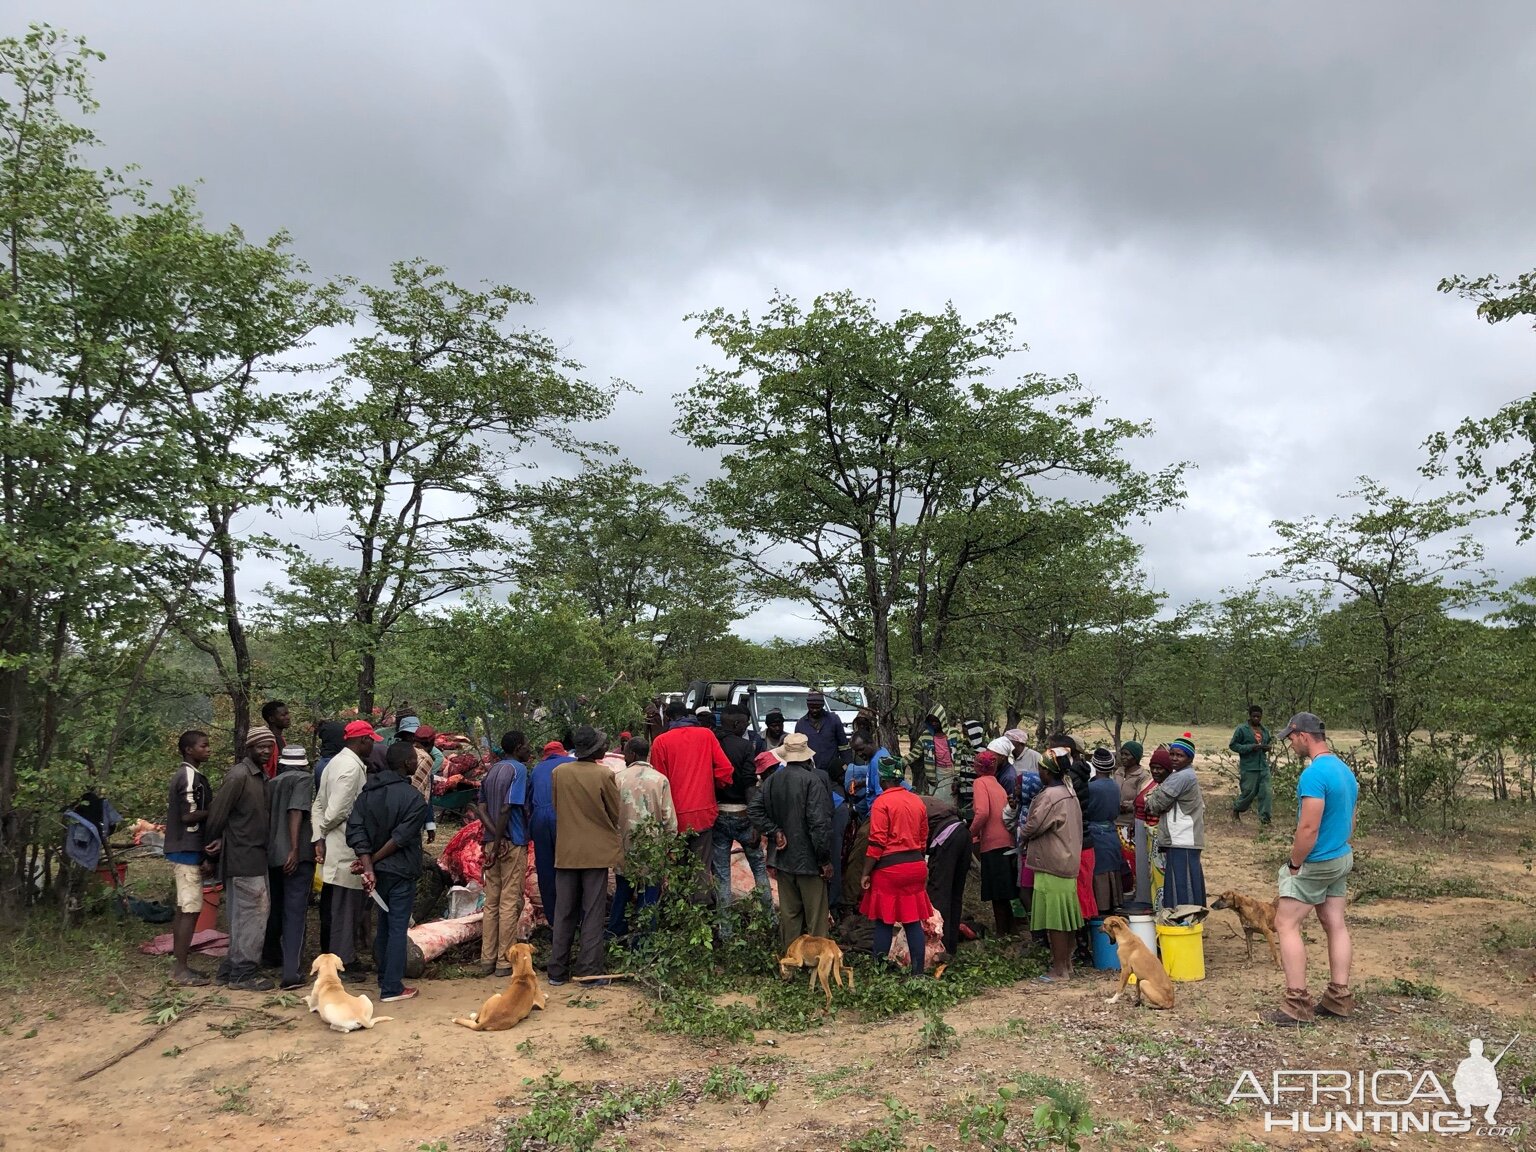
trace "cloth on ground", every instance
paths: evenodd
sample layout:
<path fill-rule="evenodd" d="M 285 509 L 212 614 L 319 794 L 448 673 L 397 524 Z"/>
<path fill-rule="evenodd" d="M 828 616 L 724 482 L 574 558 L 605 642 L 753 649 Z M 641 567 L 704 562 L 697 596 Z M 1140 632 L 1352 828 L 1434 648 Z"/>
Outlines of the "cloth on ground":
<path fill-rule="evenodd" d="M 221 957 L 227 954 L 228 934 L 214 929 L 205 929 L 194 934 L 190 943 L 190 950 L 204 955 Z M 170 955 L 174 949 L 174 933 L 167 933 L 157 936 L 139 946 L 140 952 L 147 955 Z"/>

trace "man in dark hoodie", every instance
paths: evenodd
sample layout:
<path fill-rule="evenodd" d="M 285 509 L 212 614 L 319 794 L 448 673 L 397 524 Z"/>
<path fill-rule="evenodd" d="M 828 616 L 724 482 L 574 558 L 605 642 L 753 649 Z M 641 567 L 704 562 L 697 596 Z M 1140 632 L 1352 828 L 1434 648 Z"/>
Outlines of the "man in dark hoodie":
<path fill-rule="evenodd" d="M 765 911 L 771 914 L 772 905 L 761 837 L 754 829 L 747 812 L 747 800 L 757 785 L 756 751 L 745 735 L 751 718 L 744 707 L 729 704 L 722 712 L 718 741 L 734 769 L 730 784 L 715 786 L 718 811 L 712 842 L 713 871 L 715 879 L 719 934 L 722 940 L 730 938 L 732 930 L 728 910 L 732 902 L 731 879 L 731 859 L 735 845 L 740 844 Z"/>
<path fill-rule="evenodd" d="M 384 769 L 370 772 L 347 821 L 346 843 L 358 857 L 351 869 L 361 875 L 365 892 L 378 894 L 386 907 L 379 910 L 375 950 L 381 1002 L 392 1002 L 414 998 L 418 992 L 403 985 L 406 957 L 406 935 L 422 865 L 421 835 L 429 813 L 425 801 L 409 778 L 416 765 L 416 748 L 406 741 L 389 747 Z"/>
<path fill-rule="evenodd" d="M 753 823 L 775 849 L 781 943 L 784 948 L 802 934 L 826 937 L 831 923 L 827 886 L 832 873 L 832 800 L 825 773 L 813 770 L 814 753 L 803 733 L 788 734 L 776 754 L 784 765 L 766 778 L 748 799 L 748 810 Z"/>

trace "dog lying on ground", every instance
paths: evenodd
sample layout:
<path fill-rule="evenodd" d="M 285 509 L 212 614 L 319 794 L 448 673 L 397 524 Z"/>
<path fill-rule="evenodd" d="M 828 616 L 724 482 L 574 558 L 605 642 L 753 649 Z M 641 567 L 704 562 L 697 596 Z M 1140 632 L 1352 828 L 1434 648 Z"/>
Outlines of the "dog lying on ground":
<path fill-rule="evenodd" d="M 1132 975 L 1136 978 L 1136 1003 L 1162 1009 L 1171 1009 L 1174 1005 L 1174 989 L 1172 981 L 1162 964 L 1142 940 L 1133 933 L 1125 918 L 1110 915 L 1103 920 L 1102 929 L 1116 945 L 1121 972 L 1121 981 L 1117 992 L 1105 1002 L 1116 1003 L 1125 990 Z"/>
<path fill-rule="evenodd" d="M 394 1019 L 388 1016 L 375 1017 L 373 1004 L 367 995 L 352 996 L 346 992 L 338 974 L 345 969 L 340 957 L 332 953 L 325 953 L 315 957 L 310 974 L 316 977 L 312 990 L 303 999 L 311 1012 L 318 1012 L 321 1018 L 332 1030 L 344 1033 L 364 1028 L 371 1029 L 375 1024 Z"/>
<path fill-rule="evenodd" d="M 1254 935 L 1261 934 L 1266 938 L 1275 968 L 1279 970 L 1282 966 L 1279 955 L 1275 930 L 1276 900 L 1267 904 L 1233 891 L 1224 891 L 1211 905 L 1212 909 L 1232 910 L 1236 913 L 1244 933 L 1249 963 L 1253 960 Z"/>
<path fill-rule="evenodd" d="M 480 1010 L 466 1018 L 454 1018 L 453 1022 L 476 1031 L 497 1031 L 510 1029 L 527 1017 L 533 1009 L 545 1009 L 548 995 L 540 989 L 531 962 L 533 949 L 528 943 L 516 943 L 509 948 L 505 958 L 512 969 L 512 975 L 505 989 L 485 1000 Z"/>
<path fill-rule="evenodd" d="M 814 989 L 818 979 L 826 997 L 826 1006 L 830 1007 L 831 997 L 829 977 L 841 988 L 846 973 L 848 990 L 854 989 L 853 971 L 844 969 L 842 949 L 832 939 L 802 934 L 792 942 L 779 962 L 781 977 L 788 978 L 793 970 L 801 967 L 811 969 L 808 988 Z"/>

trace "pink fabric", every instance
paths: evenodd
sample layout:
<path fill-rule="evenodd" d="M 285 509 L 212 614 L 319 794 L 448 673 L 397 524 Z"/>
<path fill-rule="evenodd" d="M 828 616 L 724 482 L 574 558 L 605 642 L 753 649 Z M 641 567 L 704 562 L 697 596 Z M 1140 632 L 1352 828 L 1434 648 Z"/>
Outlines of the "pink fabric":
<path fill-rule="evenodd" d="M 1013 836 L 1003 823 L 1003 811 L 1007 804 L 1007 793 L 993 776 L 981 775 L 974 780 L 973 795 L 974 816 L 970 826 L 971 838 L 981 852 L 1013 847 Z"/>
<path fill-rule="evenodd" d="M 194 933 L 189 950 L 210 956 L 223 956 L 227 954 L 228 934 L 217 930 L 208 929 Z M 170 955 L 174 949 L 173 934 L 168 933 L 156 937 L 140 945 L 141 953 L 149 955 Z"/>

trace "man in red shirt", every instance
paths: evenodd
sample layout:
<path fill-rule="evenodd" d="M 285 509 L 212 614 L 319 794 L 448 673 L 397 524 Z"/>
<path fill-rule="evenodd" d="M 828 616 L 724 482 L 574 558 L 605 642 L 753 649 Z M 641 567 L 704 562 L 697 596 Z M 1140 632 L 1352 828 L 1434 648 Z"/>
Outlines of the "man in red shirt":
<path fill-rule="evenodd" d="M 682 703 L 674 701 L 666 709 L 667 728 L 654 742 L 651 749 L 651 765 L 669 781 L 680 833 L 685 835 L 688 851 L 696 857 L 700 899 L 708 900 L 712 892 L 709 874 L 713 830 L 718 814 L 715 785 L 729 786 L 733 777 L 733 767 L 712 730 L 701 726 L 690 716 Z"/>

